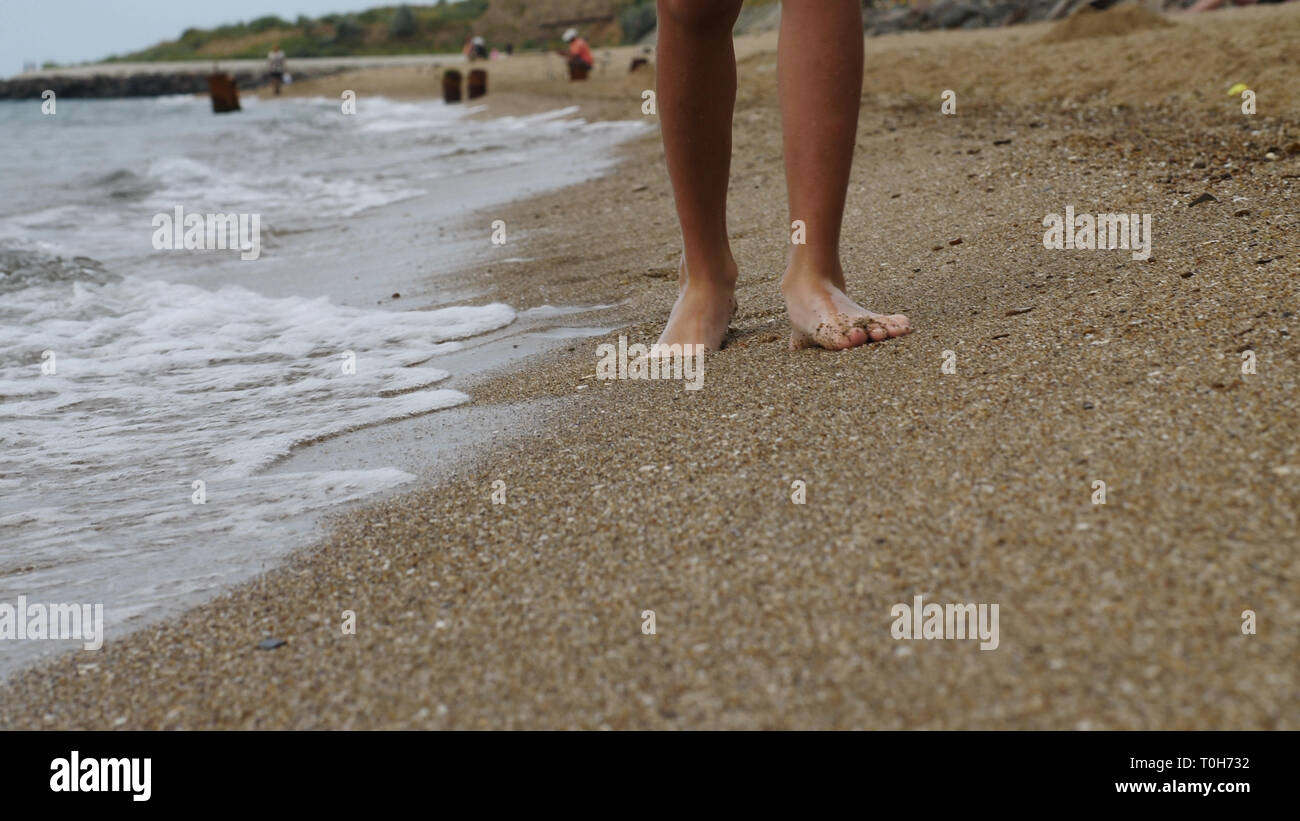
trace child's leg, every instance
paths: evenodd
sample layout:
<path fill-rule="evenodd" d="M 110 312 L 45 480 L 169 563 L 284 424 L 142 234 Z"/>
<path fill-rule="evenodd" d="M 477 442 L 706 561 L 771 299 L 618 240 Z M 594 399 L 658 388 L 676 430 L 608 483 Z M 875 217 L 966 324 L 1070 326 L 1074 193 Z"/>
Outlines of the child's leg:
<path fill-rule="evenodd" d="M 733 294 L 737 271 L 729 246 L 726 222 L 726 204 L 731 152 L 731 126 L 736 90 L 736 71 L 731 32 L 743 0 L 658 0 L 657 102 L 668 167 L 684 242 L 684 261 L 679 275 L 681 292 L 659 342 L 666 344 L 702 344 L 714 351 L 720 347 L 735 307 Z"/>
<path fill-rule="evenodd" d="M 864 41 L 860 0 L 784 0 L 782 11 L 779 50 L 779 83 L 783 116 L 785 159 L 791 219 L 805 222 L 807 243 L 793 246 L 791 261 L 782 285 L 793 329 L 792 346 L 841 349 L 908 333 L 911 328 L 905 315 L 877 315 L 855 304 L 844 294 L 845 282 L 839 256 L 841 223 L 854 151 L 863 73 Z"/>

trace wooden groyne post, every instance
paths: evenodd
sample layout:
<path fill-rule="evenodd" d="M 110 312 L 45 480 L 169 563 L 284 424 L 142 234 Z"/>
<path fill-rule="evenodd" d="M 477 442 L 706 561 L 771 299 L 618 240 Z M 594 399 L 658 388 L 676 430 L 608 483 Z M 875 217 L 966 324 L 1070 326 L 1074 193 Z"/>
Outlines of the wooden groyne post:
<path fill-rule="evenodd" d="M 215 72 L 208 76 L 209 91 L 214 114 L 241 110 L 236 80 L 228 74 L 223 72 Z"/>
<path fill-rule="evenodd" d="M 468 79 L 468 99 L 474 99 L 486 95 L 487 91 L 487 82 L 488 76 L 486 70 L 482 69 L 475 69 L 470 71 Z"/>
<path fill-rule="evenodd" d="M 448 69 L 443 76 L 443 97 L 445 102 L 449 104 L 461 101 L 462 97 L 462 75 L 458 70 L 452 69 Z"/>

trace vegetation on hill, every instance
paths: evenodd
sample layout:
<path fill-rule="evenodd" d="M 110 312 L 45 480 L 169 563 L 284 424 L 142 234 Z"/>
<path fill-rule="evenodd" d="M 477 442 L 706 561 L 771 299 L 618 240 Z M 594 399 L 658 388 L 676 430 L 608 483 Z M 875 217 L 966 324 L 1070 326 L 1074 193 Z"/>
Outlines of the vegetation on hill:
<path fill-rule="evenodd" d="M 565 21 L 588 20 L 582 26 L 589 37 L 598 44 L 621 43 L 625 37 L 620 22 L 625 14 L 644 29 L 644 9 L 649 9 L 653 21 L 653 0 L 466 0 L 443 2 L 437 4 L 384 6 L 348 14 L 330 14 L 315 18 L 300 16 L 292 22 L 273 15 L 209 29 L 189 28 L 177 38 L 136 52 L 108 58 L 119 61 L 196 60 L 224 58 L 262 58 L 277 42 L 290 58 L 299 57 L 458 52 L 469 36 L 483 35 L 492 46 L 502 47 L 509 43 L 518 48 L 543 47 L 557 42 Z"/>
<path fill-rule="evenodd" d="M 655 0 L 439 0 L 436 4 L 382 6 L 355 13 L 326 15 L 316 18 L 301 16 L 291 22 L 273 15 L 209 29 L 189 28 L 177 38 L 133 53 L 111 57 L 109 61 L 169 61 L 264 57 L 278 43 L 289 58 L 460 52 L 467 37 L 483 36 L 493 48 L 511 44 L 517 49 L 555 47 L 564 28 L 577 26 L 594 46 L 635 42 L 655 28 Z M 768 4 L 777 0 L 746 0 L 747 4 Z"/>

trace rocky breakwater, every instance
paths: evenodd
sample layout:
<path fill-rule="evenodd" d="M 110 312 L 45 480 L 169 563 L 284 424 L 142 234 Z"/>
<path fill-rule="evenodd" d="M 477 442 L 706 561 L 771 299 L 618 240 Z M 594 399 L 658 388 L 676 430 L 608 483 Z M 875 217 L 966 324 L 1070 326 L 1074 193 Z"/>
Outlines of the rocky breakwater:
<path fill-rule="evenodd" d="M 903 3 L 892 0 L 869 0 L 865 13 L 865 27 L 868 34 L 876 35 L 907 31 L 946 29 L 973 29 L 1059 19 L 1081 12 L 1103 10 L 1120 4 L 1120 0 L 909 0 Z M 1190 0 L 1145 0 L 1143 7 L 1176 9 L 1186 6 Z"/>
<path fill-rule="evenodd" d="M 103 98 L 157 96 L 176 94 L 207 93 L 211 67 L 197 68 L 192 70 L 146 71 L 128 73 L 97 73 L 92 68 L 83 73 L 28 74 L 0 81 L 0 99 L 39 99 L 45 90 L 52 90 L 58 97 L 75 98 Z M 228 71 L 236 80 L 240 89 L 256 88 L 267 83 L 268 79 L 263 72 L 247 70 Z M 300 80 L 329 73 L 325 71 L 306 72 L 295 70 L 294 79 Z"/>

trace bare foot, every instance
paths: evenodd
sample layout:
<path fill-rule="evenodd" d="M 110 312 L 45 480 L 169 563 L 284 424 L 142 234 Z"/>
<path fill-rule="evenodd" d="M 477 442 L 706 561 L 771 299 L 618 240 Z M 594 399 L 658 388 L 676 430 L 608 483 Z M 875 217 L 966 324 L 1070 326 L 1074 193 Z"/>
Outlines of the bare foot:
<path fill-rule="evenodd" d="M 856 304 L 843 291 L 843 273 L 835 272 L 829 277 L 792 264 L 783 279 L 782 286 L 792 327 L 791 349 L 819 347 L 831 350 L 841 350 L 905 335 L 912 331 L 908 318 L 902 314 L 885 315 L 874 313 Z"/>
<path fill-rule="evenodd" d="M 679 295 L 666 325 L 658 341 L 659 345 L 688 344 L 703 345 L 706 350 L 716 351 L 721 348 L 727 334 L 730 322 L 736 310 L 734 289 L 738 271 L 734 260 L 729 260 L 716 276 L 688 276 L 683 258 L 679 271 Z"/>

